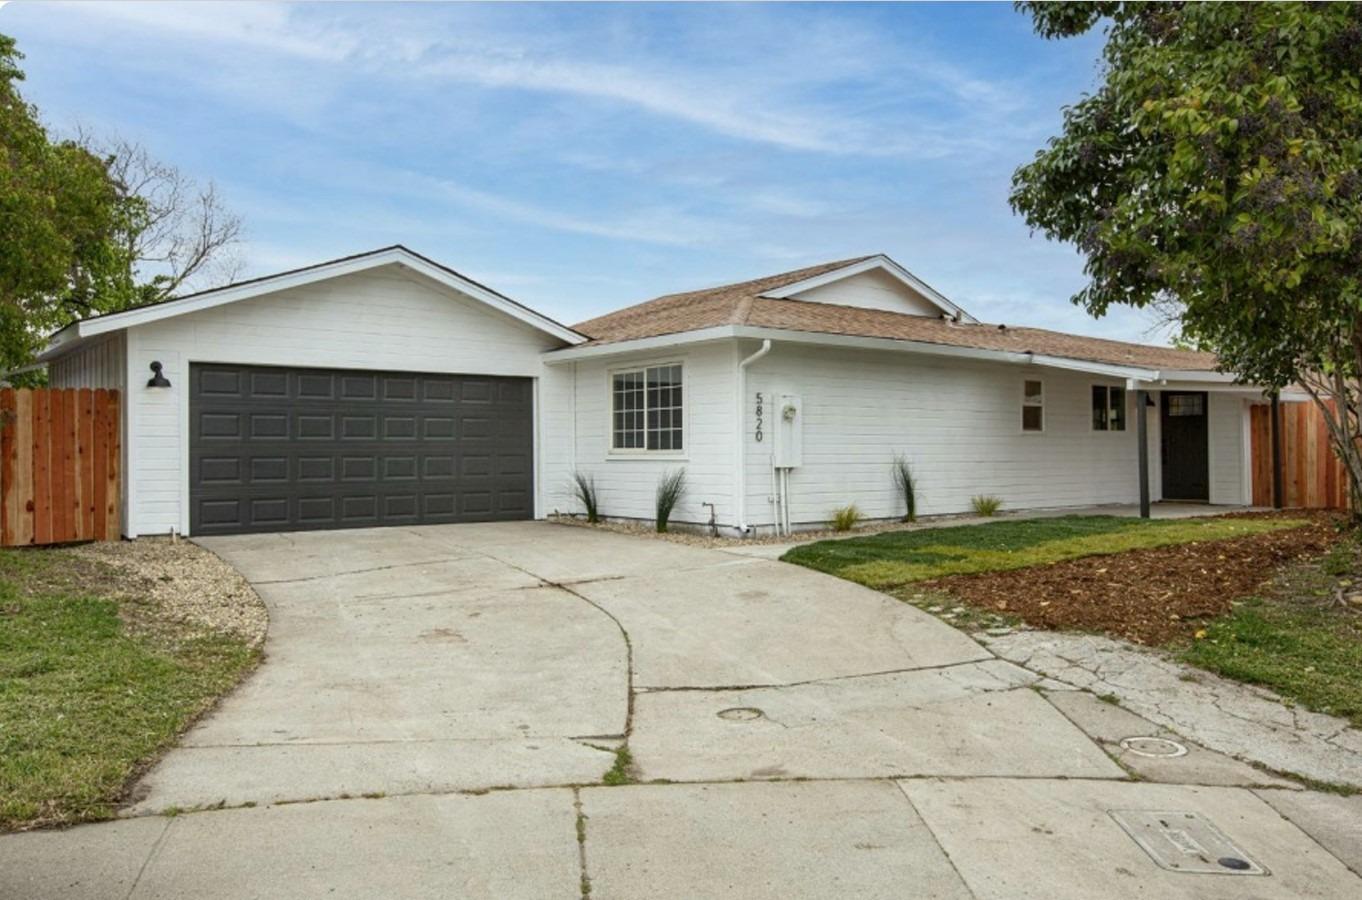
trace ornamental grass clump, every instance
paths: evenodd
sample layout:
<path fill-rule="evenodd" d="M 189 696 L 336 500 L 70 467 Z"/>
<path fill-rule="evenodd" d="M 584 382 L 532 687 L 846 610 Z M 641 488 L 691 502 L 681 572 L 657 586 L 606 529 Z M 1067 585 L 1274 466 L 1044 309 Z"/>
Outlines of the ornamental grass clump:
<path fill-rule="evenodd" d="M 681 468 L 674 471 L 665 472 L 659 482 L 656 497 L 656 532 L 666 534 L 670 517 L 674 508 L 686 492 L 686 484 L 685 469 Z"/>
<path fill-rule="evenodd" d="M 588 523 L 595 524 L 599 522 L 598 496 L 594 482 L 594 476 L 575 470 L 572 476 L 574 496 L 584 507 Z"/>
<path fill-rule="evenodd" d="M 846 532 L 855 528 L 863 518 L 863 514 L 854 503 L 834 511 L 829 525 L 834 532 Z"/>
<path fill-rule="evenodd" d="M 893 462 L 892 473 L 896 487 L 902 495 L 905 503 L 905 512 L 902 521 L 908 523 L 916 521 L 917 513 L 916 482 L 908 460 L 903 455 L 895 455 Z"/>
<path fill-rule="evenodd" d="M 1002 500 L 996 496 L 980 495 L 975 495 L 971 500 L 971 505 L 975 513 L 980 516 L 987 517 L 991 517 L 995 515 L 1002 505 Z"/>

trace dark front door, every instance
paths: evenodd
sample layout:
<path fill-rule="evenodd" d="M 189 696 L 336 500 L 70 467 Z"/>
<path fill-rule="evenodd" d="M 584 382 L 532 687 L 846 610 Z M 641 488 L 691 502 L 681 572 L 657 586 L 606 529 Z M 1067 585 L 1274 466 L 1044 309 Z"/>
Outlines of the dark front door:
<path fill-rule="evenodd" d="M 1162 495 L 1165 500 L 1209 501 L 1209 461 L 1207 409 L 1208 399 L 1206 392 L 1162 392 L 1161 441 Z"/>
<path fill-rule="evenodd" d="M 533 451 L 532 382 L 528 378 L 197 364 L 190 369 L 190 526 L 195 535 L 521 519 L 533 518 Z"/>

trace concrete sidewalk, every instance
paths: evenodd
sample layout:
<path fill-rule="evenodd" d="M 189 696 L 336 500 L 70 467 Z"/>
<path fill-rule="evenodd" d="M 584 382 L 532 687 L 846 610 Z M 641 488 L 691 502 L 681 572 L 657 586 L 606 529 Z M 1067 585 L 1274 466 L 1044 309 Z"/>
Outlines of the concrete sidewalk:
<path fill-rule="evenodd" d="M 0 837 L 0 898 L 304 897 L 821 898 L 1349 898 L 1362 896 L 1362 799 L 1311 793 L 994 654 L 932 616 L 847 582 L 784 564 L 631 536 L 538 522 L 229 538 L 205 542 L 245 573 L 270 606 L 272 621 L 263 667 L 146 776 L 120 822 Z M 624 744 L 633 753 L 636 784 L 606 787 L 600 782 Z"/>

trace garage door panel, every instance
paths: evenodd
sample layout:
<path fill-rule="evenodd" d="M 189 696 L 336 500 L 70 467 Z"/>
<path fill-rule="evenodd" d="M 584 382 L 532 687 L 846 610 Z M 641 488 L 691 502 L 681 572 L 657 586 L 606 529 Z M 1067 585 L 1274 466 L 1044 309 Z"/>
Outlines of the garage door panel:
<path fill-rule="evenodd" d="M 191 530 L 202 534 L 530 518 L 533 513 L 531 392 L 529 379 L 277 369 L 245 366 L 195 365 L 191 367 Z"/>

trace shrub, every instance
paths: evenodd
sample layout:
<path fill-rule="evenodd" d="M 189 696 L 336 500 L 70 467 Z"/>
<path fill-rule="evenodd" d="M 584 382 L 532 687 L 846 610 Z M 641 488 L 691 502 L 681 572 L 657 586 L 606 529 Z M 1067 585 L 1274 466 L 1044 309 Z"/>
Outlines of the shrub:
<path fill-rule="evenodd" d="M 1002 501 L 999 497 L 984 495 L 977 495 L 971 498 L 971 505 L 975 513 L 980 516 L 990 517 L 995 515 L 1002 505 Z"/>
<path fill-rule="evenodd" d="M 863 514 L 854 503 L 845 507 L 835 510 L 829 525 L 835 532 L 846 532 L 852 530 L 862 520 Z"/>
<path fill-rule="evenodd" d="M 903 455 L 895 455 L 893 462 L 893 477 L 896 486 L 904 498 L 905 508 L 904 522 L 914 522 L 916 518 L 916 509 L 917 505 L 915 480 L 908 460 Z"/>
<path fill-rule="evenodd" d="M 659 482 L 656 497 L 656 529 L 658 533 L 667 533 L 669 518 L 674 508 L 686 491 L 685 469 L 681 468 L 674 471 L 665 472 Z"/>
<path fill-rule="evenodd" d="M 594 483 L 594 476 L 575 470 L 572 476 L 573 484 L 573 493 L 577 500 L 583 505 L 588 522 L 594 524 L 599 522 L 598 496 Z"/>

